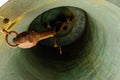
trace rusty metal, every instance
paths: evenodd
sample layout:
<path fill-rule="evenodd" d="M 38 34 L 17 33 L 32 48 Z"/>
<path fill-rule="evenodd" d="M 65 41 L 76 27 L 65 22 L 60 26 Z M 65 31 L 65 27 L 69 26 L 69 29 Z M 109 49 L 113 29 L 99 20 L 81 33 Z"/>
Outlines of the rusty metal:
<path fill-rule="evenodd" d="M 9 32 L 4 29 L 3 28 L 3 32 L 7 34 L 6 35 L 5 40 L 8 45 L 13 48 L 17 47 L 19 45 L 15 44 L 11 44 L 8 39 L 10 35 L 15 34 L 17 37 L 18 33 L 14 31 L 11 31 Z"/>

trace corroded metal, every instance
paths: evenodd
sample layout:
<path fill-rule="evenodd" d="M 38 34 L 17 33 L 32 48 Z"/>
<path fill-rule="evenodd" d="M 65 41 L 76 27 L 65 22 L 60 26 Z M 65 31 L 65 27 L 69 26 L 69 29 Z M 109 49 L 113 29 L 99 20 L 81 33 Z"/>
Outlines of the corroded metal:
<path fill-rule="evenodd" d="M 120 36 L 119 38 L 120 30 L 120 10 L 119 6 L 113 5 L 115 4 L 119 5 L 120 4 L 118 0 L 85 0 L 31 0 L 10 0 L 10 2 L 5 5 L 1 8 L 0 9 L 0 15 L 10 19 L 10 22 L 19 17 L 19 21 L 13 26 L 10 29 L 14 30 L 20 33 L 28 29 L 28 27 L 33 20 L 39 15 L 48 10 L 51 9 L 63 6 L 70 6 L 79 8 L 84 10 L 87 14 L 87 26 L 83 36 L 72 44 L 62 48 L 63 50 L 64 55 L 61 56 L 57 55 L 55 49 L 48 47 L 46 48 L 44 45 L 40 44 L 35 47 L 31 49 L 12 49 L 6 46 L 3 41 L 4 37 L 0 34 L 0 43 L 1 41 L 0 50 L 0 80 L 119 80 L 120 78 L 120 60 L 119 62 L 120 54 Z M 113 4 L 107 1 L 111 1 L 115 3 Z M 3 27 L 6 28 L 6 26 Z"/>

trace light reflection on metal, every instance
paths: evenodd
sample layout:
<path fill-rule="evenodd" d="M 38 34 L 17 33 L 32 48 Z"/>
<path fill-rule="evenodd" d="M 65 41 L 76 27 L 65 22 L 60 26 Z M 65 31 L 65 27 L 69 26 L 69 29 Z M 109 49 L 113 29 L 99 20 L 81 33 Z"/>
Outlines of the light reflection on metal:
<path fill-rule="evenodd" d="M 0 0 L 0 7 L 1 7 L 10 0 Z"/>

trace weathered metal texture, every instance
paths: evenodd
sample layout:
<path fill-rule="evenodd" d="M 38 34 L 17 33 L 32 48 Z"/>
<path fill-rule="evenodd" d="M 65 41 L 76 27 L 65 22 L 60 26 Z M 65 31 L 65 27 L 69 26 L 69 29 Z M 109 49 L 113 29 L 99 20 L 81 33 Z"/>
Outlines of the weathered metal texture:
<path fill-rule="evenodd" d="M 65 52 L 62 56 L 57 55 L 55 51 L 48 48 L 44 48 L 39 46 L 33 47 L 35 48 L 25 50 L 17 48 L 16 49 L 12 49 L 7 46 L 3 40 L 4 40 L 4 38 L 1 33 L 0 42 L 1 40 L 0 47 L 0 80 L 119 80 L 120 78 L 120 60 L 119 62 L 120 54 L 120 36 L 119 38 L 120 30 L 120 8 L 117 6 L 106 1 L 102 0 L 38 0 L 23 0 L 25 1 L 19 0 L 11 0 L 11 1 L 1 8 L 0 9 L 0 15 L 8 18 L 12 21 L 17 18 L 16 24 L 12 29 L 17 31 L 20 32 L 25 31 L 33 20 L 40 14 L 48 10 L 56 7 L 65 6 L 71 6 L 75 7 L 80 8 L 86 11 L 87 13 L 88 20 L 86 31 L 84 35 L 80 41 L 76 41 L 72 46 L 68 46 L 67 48 L 64 48 Z"/>

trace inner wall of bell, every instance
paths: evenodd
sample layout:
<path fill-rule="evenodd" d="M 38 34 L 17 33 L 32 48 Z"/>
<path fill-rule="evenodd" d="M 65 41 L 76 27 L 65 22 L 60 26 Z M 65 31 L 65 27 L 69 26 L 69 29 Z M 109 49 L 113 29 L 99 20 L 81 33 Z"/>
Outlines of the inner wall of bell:
<path fill-rule="evenodd" d="M 14 49 L 9 48 L 5 42 L 4 41 L 3 37 L 1 37 L 4 44 L 1 45 L 2 50 L 0 50 L 0 80 L 119 80 L 119 55 L 119 22 L 120 20 L 119 15 L 119 10 L 117 2 L 113 1 L 117 6 L 109 3 L 105 1 L 101 2 L 97 1 L 96 2 L 92 1 L 88 1 L 76 0 L 79 2 L 73 4 L 72 0 L 65 0 L 65 3 L 64 1 L 54 2 L 45 6 L 41 9 L 41 8 L 32 12 L 29 13 L 12 29 L 18 32 L 21 32 L 29 29 L 31 25 L 33 26 L 35 25 L 35 28 L 40 28 L 36 26 L 40 25 L 38 24 L 36 25 L 31 23 L 39 16 L 43 13 L 47 11 L 55 8 L 59 8 L 61 6 L 65 6 L 69 4 L 70 2 L 69 6 L 74 6 L 75 9 L 69 9 L 75 14 L 76 24 L 74 24 L 75 28 L 77 28 L 79 35 L 75 41 L 71 42 L 68 44 L 62 47 L 63 51 L 63 55 L 60 56 L 57 51 L 53 48 L 47 46 L 52 46 L 52 42 L 50 45 L 45 45 L 48 44 L 46 40 L 44 43 L 39 43 L 38 45 L 31 49 L 22 49 L 18 48 Z M 25 11 L 33 7 L 38 4 L 44 3 L 47 1 L 44 1 L 46 0 L 34 2 L 37 0 L 31 1 L 29 1 L 25 0 L 24 2 L 16 0 L 12 0 L 3 7 L 0 10 L 2 16 L 6 16 L 11 20 L 17 19 L 16 18 Z M 79 25 L 81 18 L 85 23 L 84 27 L 81 28 L 83 29 L 79 29 L 80 27 L 75 25 Z M 70 40 L 76 38 L 77 37 L 72 36 L 69 37 Z M 23 2 L 28 3 L 24 6 L 20 5 L 25 3 Z M 77 9 L 78 11 L 79 14 L 77 14 Z M 79 16 L 81 14 L 82 18 Z M 113 29 L 113 26 L 117 26 L 115 27 Z M 73 35 L 76 33 L 72 33 Z M 64 40 L 66 41 L 66 37 Z M 29 4 L 34 3 L 31 5 Z M 21 6 L 20 8 L 18 7 Z"/>

